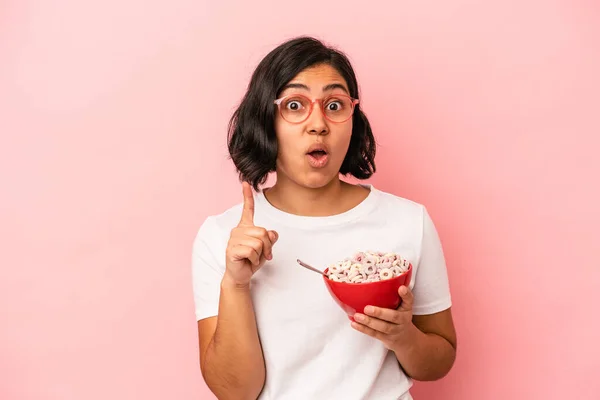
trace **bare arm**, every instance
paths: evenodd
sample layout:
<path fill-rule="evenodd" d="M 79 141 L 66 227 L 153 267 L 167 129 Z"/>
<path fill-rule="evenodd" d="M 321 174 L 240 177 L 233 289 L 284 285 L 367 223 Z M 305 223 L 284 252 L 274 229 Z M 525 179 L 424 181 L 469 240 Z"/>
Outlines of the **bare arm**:
<path fill-rule="evenodd" d="M 406 340 L 395 352 L 397 358 L 405 372 L 415 380 L 428 381 L 440 379 L 448 373 L 454 364 L 456 353 L 457 340 L 450 309 L 438 313 L 429 315 L 419 315 L 413 316 L 413 326 L 411 333 L 412 339 Z"/>
<path fill-rule="evenodd" d="M 200 345 L 200 363 L 203 376 L 207 385 L 219 399 L 256 399 L 264 386 L 265 376 L 264 360 L 256 326 L 254 311 L 250 295 L 249 287 L 238 286 L 224 278 L 221 284 L 221 292 L 218 317 L 213 317 L 198 321 L 198 325 Z"/>
<path fill-rule="evenodd" d="M 202 374 L 207 385 L 220 400 L 236 400 L 257 399 L 264 385 L 266 373 L 263 353 L 259 338 L 250 289 L 251 276 L 267 261 L 272 259 L 272 247 L 278 237 L 276 232 L 257 227 L 253 224 L 254 206 L 252 192 L 250 186 L 243 182 L 244 206 L 240 222 L 231 232 L 226 252 L 226 270 L 221 282 L 218 312 L 218 316 L 208 318 L 198 321 L 198 328 L 200 351 L 200 363 Z"/>
<path fill-rule="evenodd" d="M 430 315 L 412 315 L 413 295 L 409 288 L 403 286 L 398 290 L 403 302 L 397 310 L 375 307 L 365 307 L 365 314 L 358 313 L 354 315 L 355 322 L 351 323 L 354 328 L 383 342 L 386 347 L 394 352 L 400 365 L 406 373 L 415 380 L 428 381 L 440 379 L 446 375 L 454 364 L 457 342 L 456 334 L 450 309 Z"/>

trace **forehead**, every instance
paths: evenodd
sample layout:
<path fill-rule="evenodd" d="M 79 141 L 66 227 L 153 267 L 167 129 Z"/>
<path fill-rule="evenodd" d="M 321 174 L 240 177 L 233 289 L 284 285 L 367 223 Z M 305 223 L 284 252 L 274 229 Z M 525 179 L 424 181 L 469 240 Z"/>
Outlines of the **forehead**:
<path fill-rule="evenodd" d="M 341 74 L 332 66 L 326 64 L 322 64 L 307 68 L 302 71 L 293 78 L 286 86 L 286 88 L 291 85 L 293 88 L 293 84 L 301 84 L 308 87 L 309 91 L 317 93 L 320 92 L 328 85 L 336 83 L 342 85 L 346 91 L 349 91 L 347 83 Z"/>

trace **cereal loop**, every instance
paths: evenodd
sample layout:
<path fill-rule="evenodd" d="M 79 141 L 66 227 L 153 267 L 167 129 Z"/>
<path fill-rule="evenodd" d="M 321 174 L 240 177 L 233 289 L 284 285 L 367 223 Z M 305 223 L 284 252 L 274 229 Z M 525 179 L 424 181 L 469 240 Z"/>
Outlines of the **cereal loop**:
<path fill-rule="evenodd" d="M 328 277 L 334 281 L 350 283 L 367 283 L 385 280 L 393 278 L 407 272 L 410 262 L 402 257 L 398 254 L 390 252 L 360 251 L 349 257 L 330 265 L 328 271 Z"/>

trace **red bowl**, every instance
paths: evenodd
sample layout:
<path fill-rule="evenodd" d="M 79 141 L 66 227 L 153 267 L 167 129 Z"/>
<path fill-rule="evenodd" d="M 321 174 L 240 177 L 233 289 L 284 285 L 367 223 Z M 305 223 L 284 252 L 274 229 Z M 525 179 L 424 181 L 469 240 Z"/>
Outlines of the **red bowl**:
<path fill-rule="evenodd" d="M 364 308 L 369 305 L 384 308 L 396 309 L 401 305 L 401 300 L 398 291 L 401 285 L 409 286 L 412 274 L 412 264 L 409 264 L 408 270 L 400 275 L 390 279 L 379 281 L 364 283 L 350 283 L 334 281 L 325 276 L 322 277 L 329 292 L 338 305 L 343 309 L 351 320 L 356 312 L 364 313 Z M 327 275 L 328 268 L 324 271 Z"/>

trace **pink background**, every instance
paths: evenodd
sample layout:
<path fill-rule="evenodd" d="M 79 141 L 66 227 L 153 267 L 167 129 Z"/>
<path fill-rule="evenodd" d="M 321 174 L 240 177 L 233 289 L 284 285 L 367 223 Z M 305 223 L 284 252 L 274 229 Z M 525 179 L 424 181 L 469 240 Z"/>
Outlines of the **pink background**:
<path fill-rule="evenodd" d="M 314 34 L 344 49 L 354 62 L 362 89 L 362 101 L 379 142 L 375 186 L 426 204 L 438 227 L 446 252 L 454 299 L 454 312 L 459 338 L 458 360 L 450 375 L 436 383 L 417 383 L 413 392 L 416 399 L 597 399 L 600 388 L 600 336 L 597 307 L 600 279 L 598 236 L 600 161 L 600 7 L 593 1 L 500 1 L 378 2 L 348 1 L 344 4 L 324 1 L 278 2 L 260 6 L 253 2 L 113 0 L 103 2 L 4 0 L 0 7 L 0 397 L 7 400 L 213 399 L 199 375 L 190 265 L 192 239 L 204 218 L 241 200 L 241 190 L 225 152 L 226 121 L 242 95 L 253 67 L 274 45 L 296 34 Z"/>

